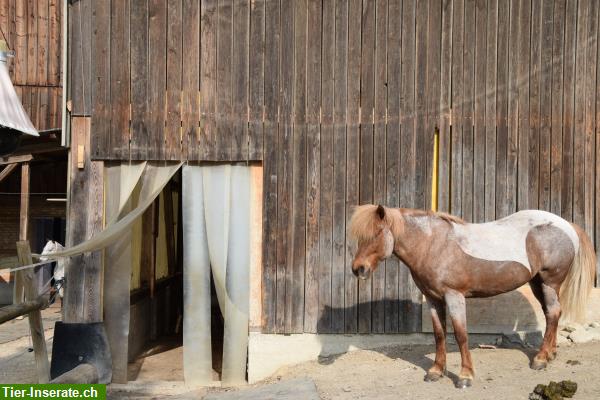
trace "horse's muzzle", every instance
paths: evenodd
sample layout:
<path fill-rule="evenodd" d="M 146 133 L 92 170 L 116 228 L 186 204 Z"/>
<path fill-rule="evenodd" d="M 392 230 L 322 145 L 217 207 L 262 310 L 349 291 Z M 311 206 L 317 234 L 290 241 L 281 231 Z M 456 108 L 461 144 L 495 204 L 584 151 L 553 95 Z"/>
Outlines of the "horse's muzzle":
<path fill-rule="evenodd" d="M 357 268 L 352 270 L 354 274 L 357 278 L 365 280 L 369 278 L 370 276 L 370 269 L 369 269 L 364 266 L 360 266 Z"/>

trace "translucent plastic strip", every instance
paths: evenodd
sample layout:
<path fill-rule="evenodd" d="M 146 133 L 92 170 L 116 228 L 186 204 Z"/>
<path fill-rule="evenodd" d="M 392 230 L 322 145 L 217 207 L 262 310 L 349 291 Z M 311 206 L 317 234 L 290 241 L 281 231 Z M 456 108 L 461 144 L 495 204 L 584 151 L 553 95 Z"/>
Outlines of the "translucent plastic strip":
<path fill-rule="evenodd" d="M 204 211 L 202 171 L 199 167 L 184 166 L 182 173 L 182 197 L 183 229 L 183 270 L 184 274 L 183 285 L 184 307 L 183 334 L 183 356 L 184 378 L 187 385 L 206 385 L 212 381 L 211 319 L 211 312 L 210 265 L 204 217 Z"/>
<path fill-rule="evenodd" d="M 224 319 L 224 334 L 222 380 L 222 385 L 234 385 L 244 383 L 247 357 L 249 288 L 250 236 L 250 168 L 245 166 L 217 165 L 219 166 L 185 166 L 184 171 L 183 192 L 184 247 L 195 247 L 198 252 L 196 256 L 201 262 L 196 266 L 191 258 L 186 263 L 192 271 L 199 271 L 206 260 L 204 253 L 207 249 L 219 303 Z M 192 283 L 183 285 L 190 292 L 185 297 L 185 319 L 190 319 L 187 331 L 184 321 L 184 343 L 188 343 L 186 336 L 197 334 L 193 329 L 197 329 L 202 322 L 210 330 L 209 325 L 200 313 L 204 310 L 210 313 L 210 293 L 200 294 L 202 288 L 207 288 L 207 283 L 203 281 L 197 289 Z M 204 360 L 193 359 L 200 356 L 195 349 L 184 346 L 184 371 L 186 378 L 191 375 L 185 369 L 190 368 L 205 371 L 208 365 L 209 356 L 204 356 Z M 201 224 L 205 222 L 205 230 L 198 228 L 196 232 L 185 228 L 185 224 Z M 210 346 L 210 335 L 203 333 L 200 343 Z M 193 301 L 201 301 L 207 302 L 192 307 Z M 205 246 L 199 243 L 205 234 Z M 188 231 L 194 236 L 188 237 Z M 186 273 L 184 281 L 189 279 Z"/>

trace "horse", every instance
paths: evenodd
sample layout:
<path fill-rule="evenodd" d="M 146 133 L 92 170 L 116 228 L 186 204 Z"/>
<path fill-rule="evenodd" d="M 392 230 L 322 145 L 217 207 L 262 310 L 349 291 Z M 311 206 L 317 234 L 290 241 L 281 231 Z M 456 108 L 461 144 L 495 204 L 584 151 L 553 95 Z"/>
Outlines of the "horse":
<path fill-rule="evenodd" d="M 471 386 L 474 378 L 474 370 L 468 346 L 465 299 L 473 297 L 487 297 L 510 291 L 529 283 L 545 314 L 546 327 L 542 345 L 529 366 L 534 369 L 544 369 L 556 356 L 556 341 L 558 322 L 562 315 L 566 320 L 579 321 L 585 318 L 585 309 L 595 277 L 596 257 L 590 238 L 580 227 L 548 212 L 537 210 L 523 210 L 496 221 L 479 224 L 472 224 L 446 213 L 404 208 L 391 208 L 370 204 L 356 207 L 349 222 L 349 236 L 355 244 L 355 254 L 351 267 L 355 276 L 361 279 L 369 278 L 380 262 L 394 254 L 408 267 L 416 285 L 425 296 L 432 318 L 436 349 L 434 365 L 425 374 L 425 382 L 437 381 L 446 373 L 446 305 L 454 329 L 454 333 L 461 355 L 461 370 L 455 385 L 458 389 Z"/>
<path fill-rule="evenodd" d="M 50 257 L 44 257 L 59 251 L 65 250 L 63 246 L 58 242 L 53 240 L 48 240 L 42 251 L 40 255 L 40 261 L 48 261 Z M 59 258 L 56 262 L 56 266 L 53 272 L 53 279 L 56 281 L 64 280 L 65 270 L 65 266 L 66 260 L 63 258 Z M 65 290 L 61 287 L 59 290 L 59 294 L 62 300 L 64 291 Z"/>

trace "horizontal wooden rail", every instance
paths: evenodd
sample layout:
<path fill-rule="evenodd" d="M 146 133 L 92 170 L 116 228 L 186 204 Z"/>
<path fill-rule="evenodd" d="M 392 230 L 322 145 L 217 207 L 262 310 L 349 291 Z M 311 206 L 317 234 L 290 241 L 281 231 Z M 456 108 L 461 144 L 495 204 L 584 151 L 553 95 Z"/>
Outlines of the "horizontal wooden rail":
<path fill-rule="evenodd" d="M 0 324 L 2 324 L 20 316 L 24 315 L 36 310 L 41 310 L 45 305 L 45 301 L 41 298 L 36 299 L 38 300 L 28 301 L 17 304 L 10 305 L 0 308 Z"/>

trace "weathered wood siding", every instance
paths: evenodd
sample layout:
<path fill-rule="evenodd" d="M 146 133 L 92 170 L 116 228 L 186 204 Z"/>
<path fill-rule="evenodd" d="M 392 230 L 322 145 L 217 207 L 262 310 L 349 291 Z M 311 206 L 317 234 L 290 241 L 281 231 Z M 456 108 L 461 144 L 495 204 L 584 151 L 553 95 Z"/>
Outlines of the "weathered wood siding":
<path fill-rule="evenodd" d="M 97 159 L 176 159 L 218 161 L 262 160 L 264 169 L 264 236 L 263 311 L 265 332 L 399 332 L 420 330 L 421 297 L 406 269 L 393 259 L 380 266 L 370 281 L 358 282 L 348 268 L 351 255 L 344 236 L 352 205 L 377 201 L 392 206 L 429 208 L 433 133 L 436 126 L 440 129 L 439 207 L 472 221 L 491 220 L 528 207 L 550 210 L 584 226 L 589 235 L 600 236 L 600 190 L 600 168 L 595 156 L 600 153 L 600 76 L 598 44 L 599 0 L 293 0 L 99 0 L 74 2 L 80 13 L 72 15 L 71 36 L 91 65 L 72 72 L 74 112 L 92 116 L 92 156 Z"/>
<path fill-rule="evenodd" d="M 11 78 L 16 91 L 34 126 L 39 130 L 61 128 L 62 76 L 61 26 L 62 0 L 0 0 L 0 39 L 5 40 L 11 50 L 16 51 L 15 59 L 9 59 L 8 64 Z"/>

